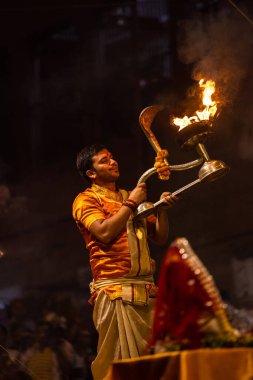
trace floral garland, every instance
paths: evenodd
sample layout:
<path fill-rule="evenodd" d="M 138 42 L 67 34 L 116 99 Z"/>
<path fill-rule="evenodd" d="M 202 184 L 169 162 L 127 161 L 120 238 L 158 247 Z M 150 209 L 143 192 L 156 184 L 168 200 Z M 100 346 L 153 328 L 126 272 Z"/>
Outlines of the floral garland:
<path fill-rule="evenodd" d="M 169 352 L 186 350 L 200 348 L 230 348 L 249 347 L 253 347 L 253 335 L 249 334 L 242 336 L 236 338 L 225 334 L 223 335 L 219 335 L 212 333 L 214 334 L 208 334 L 202 338 L 197 347 L 189 346 L 189 341 L 185 340 L 186 341 L 176 342 L 165 338 L 164 341 L 157 342 L 156 345 L 151 348 L 151 354 L 154 354 L 164 352 Z"/>

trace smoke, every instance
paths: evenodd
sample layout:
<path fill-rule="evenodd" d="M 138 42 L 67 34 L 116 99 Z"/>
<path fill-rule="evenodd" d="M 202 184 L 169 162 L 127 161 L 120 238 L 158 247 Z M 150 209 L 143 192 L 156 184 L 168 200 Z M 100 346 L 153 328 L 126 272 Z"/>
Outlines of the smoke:
<path fill-rule="evenodd" d="M 227 9 L 211 16 L 185 21 L 181 24 L 179 40 L 179 47 L 178 51 L 180 59 L 187 64 L 193 64 L 192 78 L 195 80 L 202 78 L 215 80 L 218 91 L 219 98 L 223 103 L 232 102 L 236 96 L 242 82 L 250 74 L 250 66 L 253 56 L 252 52 L 253 42 L 253 27 L 243 18 L 234 11 Z"/>
<path fill-rule="evenodd" d="M 231 8 L 227 8 L 212 16 L 200 17 L 182 22 L 180 26 L 179 44 L 178 52 L 180 60 L 184 63 L 193 65 L 192 78 L 198 82 L 201 78 L 214 80 L 216 84 L 216 90 L 214 100 L 218 99 L 219 103 L 221 109 L 226 109 L 234 118 L 234 124 L 239 127 L 237 144 L 238 154 L 241 159 L 253 161 L 253 112 L 251 103 L 253 88 L 253 74 L 252 70 L 253 56 L 253 25 L 240 14 Z M 195 96 L 196 85 L 189 89 L 189 96 Z"/>

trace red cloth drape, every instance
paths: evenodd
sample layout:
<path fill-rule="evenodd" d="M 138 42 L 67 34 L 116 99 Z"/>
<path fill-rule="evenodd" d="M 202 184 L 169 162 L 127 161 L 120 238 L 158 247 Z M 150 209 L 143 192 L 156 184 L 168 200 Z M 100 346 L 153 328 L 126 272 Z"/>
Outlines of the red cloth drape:
<path fill-rule="evenodd" d="M 211 299 L 206 290 L 201 283 L 199 276 L 190 267 L 187 260 L 180 253 L 180 249 L 175 244 L 169 247 L 166 253 L 159 277 L 158 284 L 158 294 L 154 318 L 153 329 L 150 344 L 152 346 L 158 341 L 168 337 L 174 342 L 186 347 L 190 348 L 198 347 L 201 339 L 201 334 L 199 322 L 201 317 L 213 315 Z"/>

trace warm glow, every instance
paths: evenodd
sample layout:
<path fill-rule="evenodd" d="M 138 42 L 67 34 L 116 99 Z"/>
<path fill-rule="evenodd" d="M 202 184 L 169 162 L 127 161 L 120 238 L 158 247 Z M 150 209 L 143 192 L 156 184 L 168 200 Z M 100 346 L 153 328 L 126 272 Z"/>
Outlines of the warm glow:
<path fill-rule="evenodd" d="M 182 118 L 175 118 L 173 119 L 173 123 L 178 126 L 180 131 L 182 129 L 193 123 L 205 120 L 209 120 L 214 117 L 214 116 L 217 111 L 217 103 L 213 100 L 212 99 L 212 95 L 214 94 L 215 90 L 215 82 L 211 80 L 204 81 L 202 78 L 199 82 L 199 86 L 202 92 L 202 102 L 204 107 L 202 110 L 198 110 L 194 113 L 197 115 L 191 117 L 185 116 Z"/>

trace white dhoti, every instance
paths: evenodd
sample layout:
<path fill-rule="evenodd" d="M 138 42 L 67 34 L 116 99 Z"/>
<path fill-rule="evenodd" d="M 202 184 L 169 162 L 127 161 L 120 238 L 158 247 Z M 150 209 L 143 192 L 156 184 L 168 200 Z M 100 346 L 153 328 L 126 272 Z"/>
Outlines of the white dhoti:
<path fill-rule="evenodd" d="M 103 380 L 108 370 L 110 364 L 113 360 L 137 357 L 143 355 L 150 335 L 152 324 L 155 299 L 149 298 L 149 304 L 141 306 L 128 304 L 119 299 L 111 301 L 107 295 L 101 290 L 96 299 L 94 307 L 93 316 L 94 324 L 99 334 L 98 349 L 97 356 L 92 364 L 92 371 L 94 380 Z"/>

